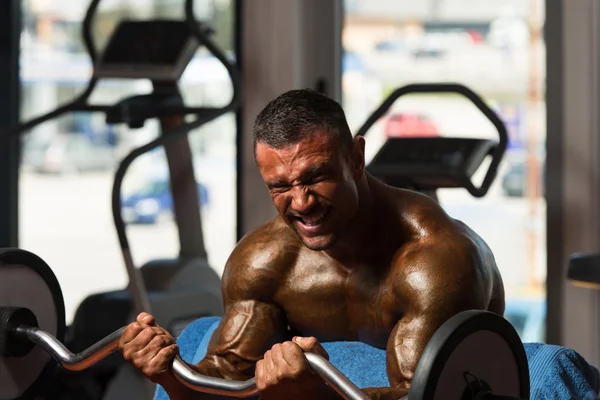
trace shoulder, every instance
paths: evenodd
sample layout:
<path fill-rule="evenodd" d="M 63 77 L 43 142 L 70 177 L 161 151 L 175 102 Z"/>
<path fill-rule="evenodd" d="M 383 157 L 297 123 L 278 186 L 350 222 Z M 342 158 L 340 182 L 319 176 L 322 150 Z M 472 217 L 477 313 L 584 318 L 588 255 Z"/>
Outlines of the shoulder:
<path fill-rule="evenodd" d="M 451 241 L 447 241 L 442 237 L 411 243 L 401 251 L 394 264 L 394 281 L 395 291 L 405 306 L 407 311 L 422 312 L 428 311 L 435 312 L 441 308 L 449 312 L 471 309 L 487 309 L 493 285 L 493 278 L 481 259 L 481 253 L 473 242 L 465 238 L 458 240 L 454 237 Z"/>
<path fill-rule="evenodd" d="M 292 230 L 279 219 L 275 218 L 259 227 L 241 239 L 232 252 L 227 262 L 223 273 L 222 284 L 225 301 L 244 298 L 260 300 L 264 297 L 272 296 L 285 276 L 290 267 L 294 265 L 301 248 L 301 244 Z"/>
<path fill-rule="evenodd" d="M 411 253 L 427 257 L 430 252 L 423 252 L 417 250 L 425 247 L 429 250 L 433 250 L 433 254 L 442 253 L 454 253 L 458 255 L 469 256 L 487 254 L 489 248 L 479 235 L 463 223 L 451 217 L 437 201 L 426 195 L 412 191 L 392 188 L 383 196 L 388 204 L 385 208 L 391 210 L 394 219 L 398 221 L 405 238 L 405 242 L 409 244 L 404 250 Z"/>
<path fill-rule="evenodd" d="M 374 193 L 375 199 L 378 209 L 383 210 L 380 214 L 386 224 L 389 224 L 390 219 L 398 222 L 401 226 L 404 232 L 423 234 L 428 232 L 442 225 L 446 228 L 451 229 L 453 220 L 445 211 L 439 203 L 430 197 L 424 194 L 410 190 L 396 188 L 386 185 L 379 181 L 375 180 L 371 180 L 370 185 L 372 193 Z"/>
<path fill-rule="evenodd" d="M 412 227 L 413 236 L 397 251 L 393 265 L 394 271 L 394 282 L 399 294 L 405 299 L 405 304 L 412 302 L 419 307 L 427 308 L 442 305 L 450 309 L 481 308 L 487 307 L 495 279 L 494 269 L 495 265 L 491 251 L 484 241 L 464 224 L 449 217 L 435 201 L 419 199 L 418 203 L 408 203 L 408 210 L 403 217 Z"/>

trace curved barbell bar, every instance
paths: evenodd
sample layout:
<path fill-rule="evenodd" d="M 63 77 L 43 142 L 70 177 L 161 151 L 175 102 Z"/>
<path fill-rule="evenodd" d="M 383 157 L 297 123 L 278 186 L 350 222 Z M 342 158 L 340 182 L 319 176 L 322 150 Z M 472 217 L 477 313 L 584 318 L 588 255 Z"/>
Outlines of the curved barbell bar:
<path fill-rule="evenodd" d="M 47 352 L 67 370 L 78 371 L 86 369 L 110 355 L 117 349 L 118 343 L 126 327 L 123 327 L 78 354 L 71 353 L 57 338 L 45 331 L 36 327 L 24 326 L 18 326 L 11 330 L 18 337 L 25 338 L 38 345 Z M 222 395 L 239 398 L 246 398 L 258 393 L 254 378 L 243 381 L 234 381 L 202 375 L 195 371 L 178 356 L 173 361 L 172 370 L 175 377 L 183 384 L 189 388 L 196 391 L 218 395 Z M 367 400 L 368 396 L 356 386 L 335 367 L 324 358 L 314 353 L 305 353 L 306 358 L 312 370 L 326 382 L 341 396 L 347 400 Z"/>

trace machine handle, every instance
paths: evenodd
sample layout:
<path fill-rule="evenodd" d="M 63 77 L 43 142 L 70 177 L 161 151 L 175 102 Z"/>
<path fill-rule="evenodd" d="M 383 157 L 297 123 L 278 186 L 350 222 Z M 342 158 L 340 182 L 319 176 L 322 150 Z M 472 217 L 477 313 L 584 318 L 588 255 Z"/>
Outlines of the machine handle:
<path fill-rule="evenodd" d="M 498 167 L 506 150 L 508 143 L 508 134 L 505 125 L 495 112 L 486 104 L 482 98 L 469 88 L 463 85 L 455 83 L 420 83 L 403 86 L 393 91 L 385 100 L 370 116 L 357 132 L 356 136 L 364 136 L 375 124 L 378 120 L 386 114 L 397 99 L 408 94 L 423 93 L 452 93 L 461 95 L 471 101 L 493 125 L 496 129 L 499 137 L 499 141 L 492 151 L 492 161 L 480 186 L 476 187 L 470 180 L 466 183 L 466 188 L 473 197 L 482 197 L 486 194 L 495 178 Z"/>

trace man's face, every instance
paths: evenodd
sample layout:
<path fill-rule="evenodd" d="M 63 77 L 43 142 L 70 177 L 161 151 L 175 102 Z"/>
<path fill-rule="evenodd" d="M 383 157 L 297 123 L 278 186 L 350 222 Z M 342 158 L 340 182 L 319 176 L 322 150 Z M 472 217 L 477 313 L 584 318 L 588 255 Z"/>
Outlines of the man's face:
<path fill-rule="evenodd" d="M 348 151 L 343 150 L 334 137 L 325 134 L 321 134 L 317 131 L 301 141 L 281 149 L 276 149 L 259 142 L 256 148 L 256 158 L 258 166 L 276 208 L 283 219 L 298 235 L 305 245 L 312 250 L 325 250 L 334 245 L 344 229 L 355 215 L 358 209 L 357 181 L 362 175 L 364 164 L 364 149 L 362 139 L 356 140 Z"/>

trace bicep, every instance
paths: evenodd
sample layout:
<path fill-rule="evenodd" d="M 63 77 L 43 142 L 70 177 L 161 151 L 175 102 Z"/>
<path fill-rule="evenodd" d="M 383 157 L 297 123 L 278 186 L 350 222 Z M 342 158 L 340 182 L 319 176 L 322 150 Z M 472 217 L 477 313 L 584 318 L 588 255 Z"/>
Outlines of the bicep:
<path fill-rule="evenodd" d="M 284 341 L 287 331 L 287 322 L 284 312 L 275 302 L 274 297 L 284 276 L 285 267 L 293 262 L 293 252 L 280 250 L 271 229 L 262 229 L 241 240 L 232 253 L 225 267 L 222 282 L 222 289 L 225 308 L 225 312 L 209 343 L 206 356 L 198 366 L 201 373 L 227 379 L 244 380 L 254 376 L 255 365 L 274 344 Z"/>
<path fill-rule="evenodd" d="M 409 387 L 420 357 L 431 338 L 444 322 L 459 312 L 472 309 L 486 309 L 489 301 L 487 291 L 489 279 L 482 278 L 480 273 L 482 269 L 477 260 L 477 253 L 468 247 L 457 246 L 455 242 L 440 243 L 429 248 L 423 248 L 408 258 L 402 269 L 403 273 L 398 276 L 396 291 L 401 302 L 404 314 L 393 330 L 387 345 L 387 367 L 390 383 L 394 386 Z"/>
<path fill-rule="evenodd" d="M 419 359 L 425 348 L 429 340 L 441 324 L 435 317 L 423 314 L 422 315 L 406 316 L 399 321 L 392 332 L 388 341 L 386 354 L 386 361 L 389 381 L 392 387 L 410 387 Z"/>
<path fill-rule="evenodd" d="M 241 380 L 254 376 L 254 368 L 257 361 L 261 359 L 266 351 L 276 343 L 282 342 L 285 338 L 287 324 L 283 312 L 276 305 L 254 300 L 243 300 L 231 304 L 227 306 L 225 313 L 210 340 L 205 358 L 197 365 L 201 373 L 228 379 Z"/>
<path fill-rule="evenodd" d="M 473 301 L 468 295 L 459 300 L 459 296 L 449 296 L 446 302 L 439 302 L 423 309 L 415 310 L 406 314 L 397 324 L 394 328 L 387 343 L 387 355 L 386 359 L 388 375 L 391 385 L 399 387 L 409 387 L 414 375 L 419 360 L 429 341 L 438 329 L 451 317 L 463 311 L 482 308 L 478 301 Z"/>

